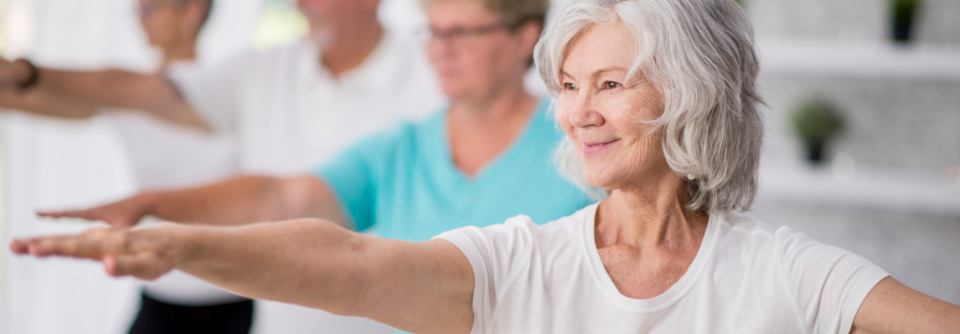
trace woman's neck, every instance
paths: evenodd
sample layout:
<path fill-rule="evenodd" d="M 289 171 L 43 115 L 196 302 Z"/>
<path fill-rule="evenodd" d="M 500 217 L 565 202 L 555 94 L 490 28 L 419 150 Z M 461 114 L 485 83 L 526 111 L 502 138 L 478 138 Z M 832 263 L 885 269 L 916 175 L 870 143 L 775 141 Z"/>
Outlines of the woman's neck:
<path fill-rule="evenodd" d="M 687 182 L 667 168 L 658 175 L 650 177 L 646 181 L 623 189 L 614 190 L 608 198 L 601 203 L 597 216 L 597 237 L 598 245 L 629 245 L 641 250 L 647 248 L 699 248 L 708 218 L 706 213 L 687 210 L 686 206 L 690 201 L 687 190 Z"/>
<path fill-rule="evenodd" d="M 192 39 L 188 40 L 185 40 L 163 48 L 163 64 L 168 64 L 172 62 L 183 61 L 193 61 L 196 57 L 196 39 Z"/>
<path fill-rule="evenodd" d="M 510 145 L 521 132 L 536 107 L 537 99 L 524 90 L 521 82 L 516 89 L 501 89 L 499 93 L 489 99 L 475 100 L 460 99 L 452 101 L 447 124 L 452 158 L 456 166 L 468 176 L 473 176 Z"/>

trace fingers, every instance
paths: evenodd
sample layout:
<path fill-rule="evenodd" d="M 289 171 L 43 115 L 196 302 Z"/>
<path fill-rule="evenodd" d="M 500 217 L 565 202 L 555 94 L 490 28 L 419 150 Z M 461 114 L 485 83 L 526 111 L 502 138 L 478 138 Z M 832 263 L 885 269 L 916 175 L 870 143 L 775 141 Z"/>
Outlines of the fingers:
<path fill-rule="evenodd" d="M 100 220 L 99 214 L 96 209 L 91 209 L 87 210 L 77 210 L 63 211 L 41 212 L 37 212 L 37 216 L 52 218 L 79 218 L 89 220 Z"/>
<path fill-rule="evenodd" d="M 117 228 L 91 228 L 78 235 L 67 235 L 39 237 L 13 240 L 10 245 L 10 249 L 17 254 L 39 257 L 58 256 L 90 259 L 102 261 L 107 273 L 114 276 L 133 276 L 144 279 L 153 280 L 172 270 L 174 261 L 166 255 L 170 252 L 162 248 L 156 240 L 153 231 L 147 230 L 132 231 L 127 229 Z"/>
<path fill-rule="evenodd" d="M 37 212 L 37 216 L 52 218 L 78 218 L 91 221 L 102 221 L 114 227 L 131 227 L 135 225 L 141 217 L 128 214 L 119 206 L 110 205 L 84 210 L 57 211 L 47 212 Z"/>
<path fill-rule="evenodd" d="M 153 280 L 172 270 L 172 267 L 158 257 L 148 253 L 136 253 L 138 254 L 120 255 L 107 254 L 103 259 L 104 266 L 107 273 L 115 277 L 126 276 L 133 276 L 142 279 L 149 280 Z"/>
<path fill-rule="evenodd" d="M 15 240 L 11 243 L 10 247 L 13 252 L 17 254 L 24 255 L 28 254 L 37 257 L 61 256 L 92 259 L 99 260 L 102 256 L 104 247 L 102 241 L 83 235 L 66 235 L 64 236 L 52 236 Z"/>

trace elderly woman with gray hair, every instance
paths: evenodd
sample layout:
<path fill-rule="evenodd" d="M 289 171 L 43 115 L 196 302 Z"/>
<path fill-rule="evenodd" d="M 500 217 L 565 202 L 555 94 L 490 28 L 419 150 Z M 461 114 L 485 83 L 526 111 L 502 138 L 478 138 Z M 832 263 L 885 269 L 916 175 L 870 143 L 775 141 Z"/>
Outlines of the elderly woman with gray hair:
<path fill-rule="evenodd" d="M 153 278 L 175 267 L 246 296 L 297 303 L 341 314 L 364 316 L 416 333 L 638 333 L 647 332 L 692 333 L 827 333 L 960 332 L 960 307 L 932 298 L 902 285 L 869 261 L 843 250 L 818 243 L 785 227 L 777 228 L 733 212 L 748 209 L 756 193 L 762 126 L 755 84 L 758 69 L 750 24 L 741 10 L 730 0 L 587 0 L 574 3 L 552 21 L 535 52 L 541 73 L 558 100 L 557 120 L 569 138 L 557 155 L 574 178 L 606 199 L 572 215 L 538 227 L 525 215 L 486 228 L 466 227 L 420 243 L 375 238 L 352 233 L 332 223 L 307 219 L 230 228 L 171 225 L 142 230 L 96 229 L 77 236 L 45 237 L 15 241 L 10 247 L 19 254 L 71 256 L 101 260 L 110 274 Z"/>

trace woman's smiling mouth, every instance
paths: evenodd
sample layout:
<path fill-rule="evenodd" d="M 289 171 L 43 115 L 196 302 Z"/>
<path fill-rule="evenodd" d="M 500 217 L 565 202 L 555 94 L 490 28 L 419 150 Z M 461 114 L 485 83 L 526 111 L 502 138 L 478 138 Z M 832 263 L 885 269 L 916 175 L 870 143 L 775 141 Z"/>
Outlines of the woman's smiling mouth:
<path fill-rule="evenodd" d="M 604 142 L 582 142 L 582 153 L 586 154 L 599 152 L 603 150 L 614 143 L 621 139 L 615 139 L 615 140 Z"/>

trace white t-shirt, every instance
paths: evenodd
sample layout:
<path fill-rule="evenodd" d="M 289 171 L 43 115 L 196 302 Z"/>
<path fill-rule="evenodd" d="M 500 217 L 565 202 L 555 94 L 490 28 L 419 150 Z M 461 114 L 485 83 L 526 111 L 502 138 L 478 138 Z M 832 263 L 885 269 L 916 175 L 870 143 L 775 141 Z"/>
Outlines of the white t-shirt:
<path fill-rule="evenodd" d="M 374 52 L 358 67 L 335 78 L 320 63 L 320 51 L 306 40 L 291 45 L 264 52 L 245 54 L 213 67 L 198 67 L 193 70 L 168 71 L 167 75 L 194 109 L 212 125 L 216 132 L 235 136 L 239 147 L 239 172 L 265 175 L 286 176 L 308 172 L 357 140 L 386 128 L 398 120 L 419 120 L 439 109 L 445 102 L 434 72 L 425 55 L 423 46 L 411 39 L 404 39 L 387 31 Z M 389 327 L 364 318 L 336 316 L 323 311 L 269 301 L 257 301 L 254 333 L 393 333 Z"/>
<path fill-rule="evenodd" d="M 856 312 L 869 291 L 888 274 L 872 263 L 852 253 L 816 242 L 786 227 L 774 228 L 762 222 L 735 214 L 711 215 L 701 246 L 695 259 L 681 279 L 661 295 L 650 299 L 633 299 L 620 294 L 601 262 L 594 238 L 594 220 L 597 207 L 596 203 L 572 215 L 542 226 L 534 225 L 527 216 L 512 217 L 504 224 L 484 228 L 466 227 L 439 235 L 457 245 L 470 261 L 476 280 L 473 301 L 475 316 L 472 333 L 849 333 Z"/>
<path fill-rule="evenodd" d="M 172 71 L 167 74 L 186 99 L 218 131 L 237 135 L 240 154 L 239 164 L 242 172 L 283 176 L 310 171 L 356 140 L 385 128 L 398 120 L 419 120 L 443 106 L 445 101 L 435 75 L 419 42 L 400 38 L 387 31 L 376 49 L 362 65 L 336 79 L 320 63 L 319 49 L 306 40 L 287 46 L 264 52 L 245 54 L 217 66 L 189 71 Z"/>

